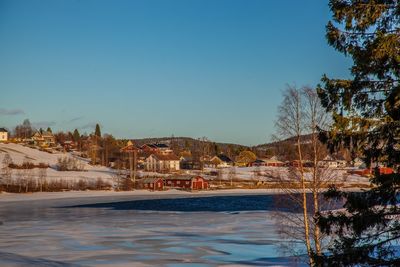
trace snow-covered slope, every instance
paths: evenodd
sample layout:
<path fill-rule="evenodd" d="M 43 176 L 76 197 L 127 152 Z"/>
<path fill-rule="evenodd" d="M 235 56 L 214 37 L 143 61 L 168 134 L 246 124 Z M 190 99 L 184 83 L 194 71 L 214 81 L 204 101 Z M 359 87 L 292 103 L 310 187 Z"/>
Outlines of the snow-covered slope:
<path fill-rule="evenodd" d="M 91 179 L 95 179 L 100 178 L 105 180 L 112 179 L 114 172 L 112 169 L 101 166 L 94 166 L 90 165 L 86 159 L 80 158 L 73 155 L 69 153 L 61 153 L 61 152 L 53 154 L 41 151 L 18 144 L 14 144 L 10 143 L 8 144 L 0 143 L 0 166 L 7 152 L 11 157 L 14 164 L 21 164 L 27 159 L 35 164 L 43 163 L 51 165 L 50 166 L 47 171 L 47 175 L 48 179 L 63 179 L 70 180 Z M 56 170 L 56 166 L 58 159 L 64 157 L 73 157 L 77 159 L 83 167 L 85 171 L 65 171 L 61 172 Z"/>

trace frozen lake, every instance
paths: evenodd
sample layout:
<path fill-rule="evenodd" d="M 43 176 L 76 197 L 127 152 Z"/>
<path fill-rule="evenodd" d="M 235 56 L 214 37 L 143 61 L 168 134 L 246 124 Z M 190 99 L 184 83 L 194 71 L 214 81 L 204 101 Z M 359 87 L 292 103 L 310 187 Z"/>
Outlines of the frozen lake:
<path fill-rule="evenodd" d="M 253 195 L 186 197 L 169 195 L 157 197 L 153 199 L 125 197 L 103 197 L 74 199 L 22 201 L 5 203 L 0 204 L 0 266 L 177 266 L 294 266 L 290 257 L 285 257 L 278 252 L 278 246 L 283 240 L 276 232 L 275 222 L 271 217 L 274 201 L 272 195 Z"/>

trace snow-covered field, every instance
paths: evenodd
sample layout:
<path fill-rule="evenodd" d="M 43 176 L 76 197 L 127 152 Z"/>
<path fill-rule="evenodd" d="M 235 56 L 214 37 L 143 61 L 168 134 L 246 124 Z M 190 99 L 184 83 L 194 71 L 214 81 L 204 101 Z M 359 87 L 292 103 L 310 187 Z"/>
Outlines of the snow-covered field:
<path fill-rule="evenodd" d="M 208 168 L 204 169 L 206 173 L 214 172 L 217 173 L 217 179 L 228 180 L 232 179 L 236 180 L 247 181 L 258 181 L 271 182 L 279 180 L 286 180 L 289 176 L 289 172 L 287 167 L 274 167 L 262 166 L 260 167 L 230 167 L 218 169 Z M 335 169 L 325 169 L 321 170 L 321 176 L 323 180 L 337 183 L 341 183 L 349 185 L 354 184 L 362 184 L 369 185 L 369 178 L 356 175 L 351 175 L 347 173 L 347 169 Z M 305 178 L 310 181 L 312 180 L 312 173 L 306 171 Z"/>
<path fill-rule="evenodd" d="M 68 153 L 53 153 L 53 154 L 41 151 L 18 144 L 9 143 L 9 144 L 0 143 L 0 165 L 6 153 L 10 155 L 14 164 L 22 164 L 27 159 L 33 163 L 36 164 L 42 163 L 49 164 L 50 168 L 47 169 L 47 177 L 49 180 L 53 179 L 60 180 L 58 179 L 78 181 L 82 179 L 84 180 L 88 180 L 100 178 L 111 183 L 113 178 L 114 170 L 103 166 L 93 166 L 89 164 L 87 159 L 81 158 Z M 67 157 L 75 157 L 83 167 L 84 171 L 59 171 L 55 168 L 59 158 L 64 158 Z"/>

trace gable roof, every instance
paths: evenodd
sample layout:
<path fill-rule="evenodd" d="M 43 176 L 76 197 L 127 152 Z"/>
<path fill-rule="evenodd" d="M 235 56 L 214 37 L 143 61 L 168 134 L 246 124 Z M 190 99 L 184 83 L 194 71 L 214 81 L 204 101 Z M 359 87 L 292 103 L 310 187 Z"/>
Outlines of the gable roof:
<path fill-rule="evenodd" d="M 216 156 L 222 161 L 228 163 L 232 163 L 232 160 L 227 156 L 223 154 L 220 154 Z"/>
<path fill-rule="evenodd" d="M 263 160 L 264 162 L 269 163 L 283 163 L 283 162 L 279 160 L 275 157 L 270 157 L 272 158 Z"/>
<path fill-rule="evenodd" d="M 32 136 L 35 137 L 40 138 L 45 137 L 49 137 L 53 138 L 54 136 L 51 132 L 45 131 L 41 133 L 38 131 Z"/>
<path fill-rule="evenodd" d="M 169 148 L 169 146 L 165 144 L 161 143 L 157 143 L 153 145 L 156 146 L 158 148 Z"/>
<path fill-rule="evenodd" d="M 54 136 L 51 132 L 47 131 L 44 131 L 41 135 L 44 137 L 54 137 Z"/>
<path fill-rule="evenodd" d="M 7 129 L 3 128 L 0 128 L 0 132 L 8 132 Z"/>
<path fill-rule="evenodd" d="M 166 148 L 165 149 L 169 148 L 169 146 L 165 144 L 161 143 L 150 143 L 142 145 L 141 149 L 142 147 L 142 149 L 146 147 L 146 146 L 153 149 L 162 149 Z"/>
<path fill-rule="evenodd" d="M 179 161 L 179 157 L 172 153 L 170 154 L 153 154 L 149 155 L 152 156 L 161 161 Z"/>
<path fill-rule="evenodd" d="M 119 150 L 122 152 L 130 152 L 135 150 L 139 150 L 140 148 L 136 146 L 133 142 L 129 140 L 126 145 L 126 146 L 123 147 Z"/>
<path fill-rule="evenodd" d="M 152 144 L 145 144 L 141 146 L 141 149 L 145 149 L 143 148 L 147 147 L 155 149 L 156 147 Z"/>
<path fill-rule="evenodd" d="M 173 175 L 169 176 L 165 179 L 178 180 L 189 180 L 189 181 L 197 177 L 201 177 L 202 179 L 207 180 L 203 177 L 198 175 Z"/>
<path fill-rule="evenodd" d="M 146 177 L 148 178 L 144 178 L 137 181 L 140 183 L 154 183 L 160 180 L 164 180 L 163 179 L 162 177 Z"/>

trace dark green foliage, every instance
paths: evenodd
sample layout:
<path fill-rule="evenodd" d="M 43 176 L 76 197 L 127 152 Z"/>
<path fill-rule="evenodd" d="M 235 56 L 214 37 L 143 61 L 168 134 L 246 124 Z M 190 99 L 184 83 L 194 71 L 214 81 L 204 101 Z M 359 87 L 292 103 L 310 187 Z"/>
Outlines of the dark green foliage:
<path fill-rule="evenodd" d="M 46 131 L 50 133 L 52 133 L 52 130 L 49 126 Z"/>
<path fill-rule="evenodd" d="M 356 0 L 330 0 L 329 5 L 333 14 L 333 21 L 327 24 L 327 42 L 340 52 L 352 58 L 351 79 L 332 79 L 324 75 L 318 91 L 322 103 L 327 110 L 333 113 L 333 125 L 330 131 L 321 133 L 321 140 L 327 143 L 332 152 L 344 147 L 350 150 L 353 158 L 362 157 L 368 165 L 372 163 L 374 168 L 379 163 L 397 169 L 400 165 L 400 19 L 400 2 L 393 0 L 368 1 Z M 321 257 L 316 257 L 316 262 L 321 265 L 340 266 L 365 265 L 384 266 L 400 266 L 399 253 L 394 253 L 394 242 L 400 240 L 400 211 L 396 205 L 398 190 L 400 186 L 400 174 L 380 175 L 376 168 L 371 190 L 358 193 L 345 193 L 331 190 L 327 196 L 346 200 L 343 210 L 320 215 L 318 222 L 322 230 L 336 239 L 329 252 Z"/>
<path fill-rule="evenodd" d="M 73 133 L 73 138 L 74 142 L 79 142 L 80 138 L 80 135 L 78 130 L 76 128 Z"/>
<path fill-rule="evenodd" d="M 101 132 L 99 124 L 96 124 L 95 131 L 95 136 L 100 137 L 101 137 Z"/>

